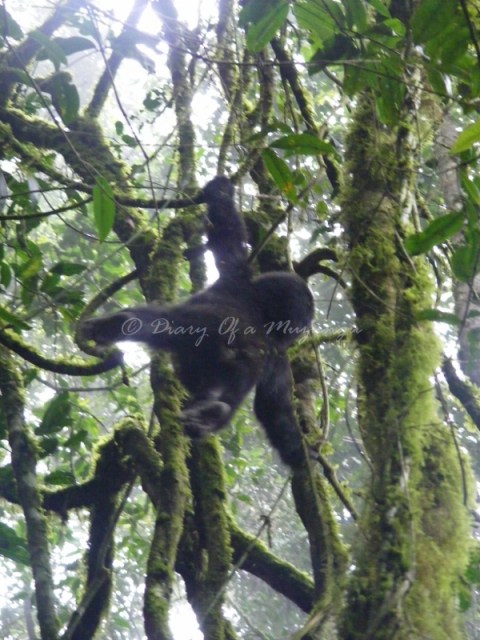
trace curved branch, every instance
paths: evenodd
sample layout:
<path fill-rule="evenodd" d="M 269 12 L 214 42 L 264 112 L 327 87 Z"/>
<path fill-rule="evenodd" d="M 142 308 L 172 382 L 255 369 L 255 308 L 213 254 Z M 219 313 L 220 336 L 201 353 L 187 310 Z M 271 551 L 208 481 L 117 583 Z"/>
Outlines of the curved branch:
<path fill-rule="evenodd" d="M 138 277 L 138 268 L 112 282 L 98 293 L 84 308 L 77 321 L 76 331 L 74 340 L 81 350 L 90 355 L 101 357 L 102 354 L 98 352 L 98 347 L 91 347 L 88 341 L 83 338 L 81 327 L 83 321 L 90 316 L 113 295 L 127 284 Z"/>
<path fill-rule="evenodd" d="M 83 206 L 91 202 L 93 198 L 89 197 L 81 201 L 50 210 L 46 212 L 39 212 L 27 214 L 0 215 L 0 220 L 8 221 L 19 220 L 28 220 L 32 219 L 45 218 L 50 216 L 68 212 L 78 208 L 78 207 Z"/>
<path fill-rule="evenodd" d="M 294 264 L 295 271 L 303 278 L 306 280 L 311 276 L 317 273 L 322 273 L 335 280 L 344 288 L 348 288 L 342 277 L 333 270 L 328 267 L 321 264 L 322 260 L 331 260 L 338 263 L 338 256 L 334 250 L 327 248 L 318 248 L 309 254 L 299 262 Z"/>
<path fill-rule="evenodd" d="M 75 376 L 86 376 L 95 375 L 106 372 L 122 364 L 123 362 L 123 355 L 120 350 L 114 349 L 107 354 L 104 360 L 98 362 L 88 363 L 77 361 L 71 359 L 67 360 L 64 359 L 54 360 L 47 358 L 38 353 L 30 346 L 21 340 L 18 336 L 8 329 L 3 329 L 0 333 L 0 344 L 19 355 L 25 360 L 38 367 L 56 373 Z"/>

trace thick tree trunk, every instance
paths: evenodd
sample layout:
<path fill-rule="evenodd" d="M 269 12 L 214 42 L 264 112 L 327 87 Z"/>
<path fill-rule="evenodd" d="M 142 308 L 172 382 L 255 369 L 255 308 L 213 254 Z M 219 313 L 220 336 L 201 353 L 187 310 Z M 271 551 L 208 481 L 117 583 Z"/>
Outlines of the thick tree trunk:
<path fill-rule="evenodd" d="M 454 585 L 466 560 L 461 540 L 465 540 L 468 530 L 460 492 L 460 467 L 448 431 L 438 420 L 430 378 L 438 364 L 438 349 L 430 326 L 416 322 L 417 312 L 427 305 L 431 290 L 424 262 L 413 262 L 406 254 L 401 239 L 405 235 L 404 222 L 413 194 L 413 153 L 416 142 L 406 123 L 394 130 L 378 123 L 373 100 L 365 94 L 359 104 L 347 145 L 349 182 L 344 199 L 344 212 L 352 277 L 352 300 L 358 323 L 359 428 L 372 465 L 371 489 L 360 524 L 361 532 L 354 558 L 356 570 L 351 583 L 343 624 L 344 640 L 385 640 L 427 637 L 439 640 L 460 637 L 455 614 L 456 598 Z M 403 123 L 408 122 L 409 102 L 406 98 Z"/>

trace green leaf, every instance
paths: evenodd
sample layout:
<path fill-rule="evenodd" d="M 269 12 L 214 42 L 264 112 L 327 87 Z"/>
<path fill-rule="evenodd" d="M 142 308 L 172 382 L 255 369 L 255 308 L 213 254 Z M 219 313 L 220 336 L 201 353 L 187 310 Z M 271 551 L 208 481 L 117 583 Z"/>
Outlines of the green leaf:
<path fill-rule="evenodd" d="M 36 430 L 37 435 L 43 435 L 52 434 L 60 431 L 62 428 L 71 424 L 71 403 L 68 391 L 62 391 L 57 394 L 48 404 L 43 416 L 40 426 Z"/>
<path fill-rule="evenodd" d="M 0 523 L 0 555 L 10 559 L 18 563 L 25 565 L 29 565 L 29 558 L 25 540 L 19 536 L 17 534 L 12 528 L 3 523 Z"/>
<path fill-rule="evenodd" d="M 366 11 L 363 0 L 351 0 L 346 4 L 347 12 L 347 16 L 349 19 L 349 26 L 357 31 L 357 32 L 362 33 L 366 30 L 368 24 Z"/>
<path fill-rule="evenodd" d="M 0 305 L 0 320 L 9 325 L 17 331 L 26 330 L 30 329 L 30 325 L 22 319 L 5 308 Z"/>
<path fill-rule="evenodd" d="M 393 58 L 385 58 L 381 65 L 377 65 L 377 70 L 383 77 L 378 81 L 373 75 L 374 88 L 377 84 L 377 98 L 375 104 L 380 120 L 386 124 L 394 126 L 398 123 L 399 114 L 403 103 L 405 87 L 402 77 L 403 71 L 399 65 L 399 61 Z"/>
<path fill-rule="evenodd" d="M 447 214 L 433 221 L 422 231 L 408 236 L 405 241 L 405 247 L 410 255 L 417 255 L 428 252 L 432 247 L 441 243 L 456 233 L 462 228 L 464 221 L 464 212 L 456 212 Z"/>
<path fill-rule="evenodd" d="M 87 267 L 85 265 L 78 263 L 72 263 L 60 261 L 53 266 L 50 271 L 54 274 L 68 276 L 76 275 L 82 273 Z"/>
<path fill-rule="evenodd" d="M 42 266 L 42 258 L 41 254 L 35 254 L 24 262 L 17 270 L 17 276 L 23 280 L 25 280 L 37 275 L 40 270 Z"/>
<path fill-rule="evenodd" d="M 239 14 L 239 25 L 245 29 L 250 24 L 258 22 L 265 14 L 266 11 L 269 12 L 275 9 L 278 5 L 278 0 L 249 0 L 248 2 L 242 3 L 243 6 Z"/>
<path fill-rule="evenodd" d="M 331 154 L 335 151 L 333 147 L 330 143 L 326 142 L 311 134 L 303 133 L 305 134 L 294 134 L 285 136 L 274 141 L 269 146 L 271 147 L 290 151 L 300 155 L 314 155 Z"/>
<path fill-rule="evenodd" d="M 381 15 L 387 18 L 391 18 L 391 15 L 387 6 L 385 5 L 384 0 L 368 0 L 368 4 L 369 4 Z"/>
<path fill-rule="evenodd" d="M 93 189 L 93 204 L 94 218 L 99 238 L 102 242 L 105 239 L 112 228 L 115 217 L 115 204 L 113 198 L 113 192 L 111 187 L 107 181 L 101 176 L 99 176 Z"/>
<path fill-rule="evenodd" d="M 417 313 L 416 316 L 417 320 L 423 320 L 436 321 L 446 323 L 453 326 L 458 326 L 460 323 L 459 318 L 455 314 L 451 313 L 443 312 L 437 309 L 426 309 Z"/>
<path fill-rule="evenodd" d="M 64 38 L 60 37 L 52 38 L 49 42 L 63 52 L 64 56 L 68 56 L 78 52 L 96 48 L 95 43 L 90 39 L 79 36 L 71 36 L 73 37 Z M 37 55 L 37 59 L 40 60 L 51 59 L 44 47 Z"/>
<path fill-rule="evenodd" d="M 297 202 L 297 197 L 295 189 L 293 176 L 288 166 L 272 149 L 269 148 L 262 151 L 262 158 L 268 171 L 276 185 L 285 196 L 292 202 Z"/>
<path fill-rule="evenodd" d="M 65 75 L 61 75 L 52 81 L 49 85 L 48 91 L 52 98 L 52 102 L 65 124 L 68 124 L 77 118 L 80 106 L 80 98 L 76 86 L 71 83 L 71 79 Z"/>
<path fill-rule="evenodd" d="M 382 24 L 389 27 L 395 35 L 402 37 L 406 36 L 406 27 L 404 23 L 400 20 L 396 18 L 392 18 L 384 21 Z"/>
<path fill-rule="evenodd" d="M 453 24 L 451 29 L 445 35 L 445 38 L 443 32 L 440 37 L 441 43 L 439 50 L 439 55 L 444 66 L 445 65 L 453 65 L 457 60 L 465 55 L 469 46 L 469 32 L 467 27 L 461 28 L 456 24 Z"/>
<path fill-rule="evenodd" d="M 432 90 L 440 95 L 448 95 L 448 90 L 445 81 L 445 76 L 441 73 L 436 65 L 425 64 L 424 67 L 427 72 L 427 76 L 431 86 Z"/>
<path fill-rule="evenodd" d="M 338 28 L 332 15 L 330 14 L 316 2 L 310 1 L 308 2 L 299 2 L 295 4 L 293 10 L 299 24 L 303 28 L 312 35 L 315 40 L 317 45 L 321 45 L 326 41 L 331 39 L 337 32 Z"/>
<path fill-rule="evenodd" d="M 289 5 L 287 1 L 282 1 L 265 13 L 261 19 L 251 25 L 248 29 L 246 40 L 247 48 L 253 52 L 259 52 L 270 42 L 284 23 L 288 15 L 289 9 Z"/>
<path fill-rule="evenodd" d="M 414 39 L 417 43 L 425 43 L 432 39 L 443 31 L 448 29 L 455 18 L 457 7 L 457 3 L 450 0 L 422 0 L 419 4 L 412 18 L 412 27 Z"/>
<path fill-rule="evenodd" d="M 4 3 L 0 11 L 0 33 L 4 39 L 4 37 L 10 37 L 16 40 L 21 40 L 23 36 L 23 32 L 19 24 L 12 18 L 10 14 L 6 9 Z"/>
<path fill-rule="evenodd" d="M 462 172 L 460 178 L 462 188 L 463 188 L 468 196 L 468 199 L 475 205 L 472 214 L 472 219 L 475 225 L 476 223 L 478 214 L 476 208 L 480 203 L 480 185 L 475 178 L 471 178 L 466 172 Z"/>
<path fill-rule="evenodd" d="M 476 274 L 478 270 L 479 254 L 477 243 L 470 243 L 470 244 L 457 248 L 453 254 L 451 260 L 452 271 L 457 279 L 463 282 L 469 282 Z"/>
<path fill-rule="evenodd" d="M 132 148 L 137 146 L 137 141 L 133 136 L 126 134 L 122 136 L 122 140 L 129 146 L 132 147 Z"/>
<path fill-rule="evenodd" d="M 45 483 L 48 484 L 58 486 L 67 486 L 71 485 L 75 483 L 75 478 L 70 469 L 56 469 L 56 470 L 46 475 L 44 479 Z"/>
<path fill-rule="evenodd" d="M 6 262 L 2 261 L 0 264 L 0 283 L 6 288 L 8 287 L 12 279 L 12 271 L 10 267 Z"/>
<path fill-rule="evenodd" d="M 451 148 L 451 153 L 457 154 L 466 150 L 470 148 L 472 145 L 480 140 L 480 119 L 473 124 L 468 127 L 462 131 L 453 144 Z"/>
<path fill-rule="evenodd" d="M 38 30 L 35 30 L 30 33 L 30 37 L 37 41 L 43 48 L 38 54 L 45 57 L 42 59 L 47 59 L 51 60 L 57 71 L 62 64 L 67 65 L 68 62 L 64 52 L 60 46 L 54 41 Z"/>

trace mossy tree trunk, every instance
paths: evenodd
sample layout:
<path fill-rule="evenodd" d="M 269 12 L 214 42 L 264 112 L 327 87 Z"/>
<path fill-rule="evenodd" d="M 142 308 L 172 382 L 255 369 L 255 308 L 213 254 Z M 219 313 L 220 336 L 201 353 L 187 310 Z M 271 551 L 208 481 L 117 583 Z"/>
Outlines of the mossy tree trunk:
<path fill-rule="evenodd" d="M 354 554 L 355 568 L 344 613 L 342 639 L 353 639 L 460 638 L 455 607 L 455 586 L 465 562 L 467 527 L 462 500 L 460 463 L 446 426 L 440 421 L 434 397 L 433 374 L 439 363 L 437 344 L 429 324 L 417 321 L 417 312 L 429 305 L 431 289 L 425 261 L 412 260 L 407 254 L 402 241 L 414 198 L 414 176 L 415 128 L 409 126 L 415 107 L 415 96 L 406 94 L 399 126 L 394 128 L 383 125 L 377 120 L 374 98 L 367 93 L 360 98 L 347 143 L 346 183 L 343 206 L 352 280 L 351 299 L 358 323 L 358 414 L 359 426 L 372 469 L 371 487 L 360 523 L 360 534 Z"/>

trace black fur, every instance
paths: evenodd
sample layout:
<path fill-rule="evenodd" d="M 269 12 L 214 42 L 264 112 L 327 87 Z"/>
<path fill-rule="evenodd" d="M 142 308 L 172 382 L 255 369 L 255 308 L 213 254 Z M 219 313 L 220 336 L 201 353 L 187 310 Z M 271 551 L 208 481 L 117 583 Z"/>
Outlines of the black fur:
<path fill-rule="evenodd" d="M 133 340 L 147 343 L 152 348 L 170 351 L 174 356 L 179 377 L 191 396 L 181 417 L 187 434 L 194 437 L 214 432 L 226 425 L 248 392 L 256 385 L 255 411 L 269 438 L 287 464 L 294 466 L 301 461 L 302 442 L 292 403 L 292 383 L 290 367 L 284 352 L 309 326 L 313 317 L 313 298 L 305 282 L 296 274 L 273 272 L 252 278 L 247 260 L 245 226 L 233 203 L 233 188 L 225 177 L 218 177 L 206 185 L 203 194 L 208 206 L 208 246 L 213 253 L 221 276 L 212 286 L 176 305 L 149 305 L 131 308 L 85 321 L 81 329 L 84 336 L 102 345 L 124 340 Z"/>

